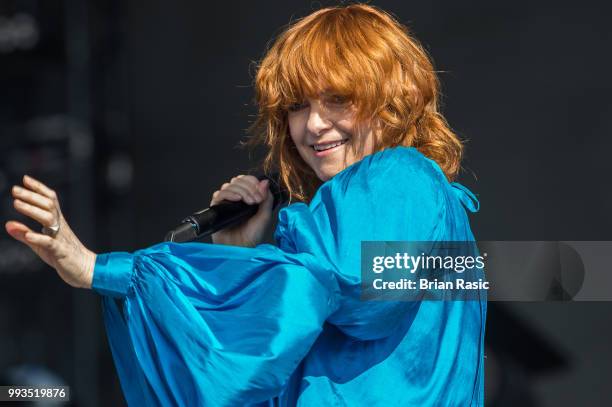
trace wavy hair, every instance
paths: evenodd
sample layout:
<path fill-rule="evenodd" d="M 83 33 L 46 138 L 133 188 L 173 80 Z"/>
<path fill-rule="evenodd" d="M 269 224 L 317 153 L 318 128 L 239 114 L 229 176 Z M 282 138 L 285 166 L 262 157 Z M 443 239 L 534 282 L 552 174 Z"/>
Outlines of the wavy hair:
<path fill-rule="evenodd" d="M 426 51 L 407 29 L 388 13 L 370 5 L 354 4 L 319 10 L 293 23 L 279 35 L 258 65 L 254 84 L 258 115 L 250 130 L 254 135 L 245 143 L 250 146 L 265 145 L 268 149 L 263 164 L 265 172 L 279 171 L 282 185 L 287 189 L 291 200 L 310 201 L 321 183 L 315 173 L 301 158 L 289 134 L 288 125 L 288 107 L 294 103 L 328 90 L 347 98 L 354 105 L 358 122 L 372 124 L 376 128 L 375 151 L 394 146 L 412 146 L 438 163 L 448 179 L 453 180 L 459 171 L 464 146 L 439 111 L 438 101 L 440 84 L 432 63 Z"/>

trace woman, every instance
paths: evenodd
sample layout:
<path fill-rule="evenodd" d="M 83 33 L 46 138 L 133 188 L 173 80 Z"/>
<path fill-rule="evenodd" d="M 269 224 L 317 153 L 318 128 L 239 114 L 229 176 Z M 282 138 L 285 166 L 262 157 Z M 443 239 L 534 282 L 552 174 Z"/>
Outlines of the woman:
<path fill-rule="evenodd" d="M 269 149 L 264 169 L 277 168 L 293 203 L 280 211 L 275 236 L 277 245 L 260 244 L 265 226 L 270 220 L 272 203 L 267 183 L 250 176 L 237 176 L 213 194 L 211 205 L 226 199 L 260 205 L 257 213 L 246 224 L 214 234 L 213 243 L 161 244 L 133 253 L 95 254 L 83 246 L 63 219 L 56 194 L 40 182 L 24 176 L 24 187 L 13 188 L 16 210 L 42 223 L 45 233 L 36 233 L 14 220 L 6 224 L 7 232 L 30 247 L 71 286 L 92 288 L 101 294 L 108 337 L 126 398 L 130 405 L 483 405 L 483 343 L 486 300 L 470 301 L 360 301 L 360 249 L 362 240 L 409 241 L 473 241 L 464 206 L 475 212 L 474 196 L 452 180 L 459 170 L 462 146 L 437 110 L 438 84 L 432 65 L 421 47 L 396 20 L 381 10 L 364 5 L 322 9 L 291 25 L 275 42 L 259 66 L 255 84 L 259 112 L 254 143 L 263 142 Z"/>

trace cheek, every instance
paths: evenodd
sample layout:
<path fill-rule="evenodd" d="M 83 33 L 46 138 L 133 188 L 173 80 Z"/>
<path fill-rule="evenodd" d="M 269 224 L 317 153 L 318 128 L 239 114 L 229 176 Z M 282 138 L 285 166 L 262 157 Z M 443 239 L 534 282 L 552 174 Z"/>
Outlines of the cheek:
<path fill-rule="evenodd" d="M 353 139 L 353 141 L 360 141 L 367 145 L 371 144 L 372 132 L 370 126 L 364 126 L 358 127 L 356 121 L 352 119 L 344 119 L 337 122 L 338 128 L 344 133 L 351 136 Z"/>
<path fill-rule="evenodd" d="M 356 111 L 354 107 L 338 116 L 335 122 L 337 127 L 339 130 L 353 138 L 353 142 L 357 138 L 362 138 L 361 134 L 356 118 Z"/>
<path fill-rule="evenodd" d="M 369 155 L 373 152 L 375 143 L 373 129 L 369 126 L 365 126 L 359 127 L 355 121 L 351 120 L 344 120 L 338 123 L 338 128 L 346 134 L 350 135 L 353 145 L 357 148 L 356 153 L 361 156 Z"/>

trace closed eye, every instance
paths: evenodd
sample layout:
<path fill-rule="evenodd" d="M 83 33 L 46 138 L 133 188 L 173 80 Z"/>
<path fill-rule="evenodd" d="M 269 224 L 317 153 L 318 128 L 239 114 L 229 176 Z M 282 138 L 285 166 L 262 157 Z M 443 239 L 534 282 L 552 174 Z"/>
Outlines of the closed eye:
<path fill-rule="evenodd" d="M 330 94 L 332 95 L 328 95 L 325 99 L 325 102 L 328 106 L 336 108 L 343 108 L 347 107 L 350 103 L 350 101 L 348 97 L 342 95 L 334 94 Z"/>
<path fill-rule="evenodd" d="M 330 102 L 336 104 L 346 104 L 348 101 L 349 100 L 345 97 L 340 95 L 332 95 L 329 99 Z"/>
<path fill-rule="evenodd" d="M 296 112 L 301 110 L 307 107 L 309 103 L 305 102 L 301 102 L 299 103 L 294 103 L 288 106 L 288 111 L 292 112 Z"/>

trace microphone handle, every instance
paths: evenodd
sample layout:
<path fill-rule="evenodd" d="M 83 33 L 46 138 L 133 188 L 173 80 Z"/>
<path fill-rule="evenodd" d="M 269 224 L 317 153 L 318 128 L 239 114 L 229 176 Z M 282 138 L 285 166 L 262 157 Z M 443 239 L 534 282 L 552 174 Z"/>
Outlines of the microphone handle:
<path fill-rule="evenodd" d="M 258 209 L 258 204 L 249 205 L 243 201 L 224 201 L 218 204 L 194 213 L 190 216 L 184 219 L 179 226 L 166 234 L 165 241 L 180 242 L 187 242 L 206 237 L 224 228 L 241 223 L 256 213 Z M 261 175 L 257 177 L 260 181 L 266 178 L 270 180 L 270 189 L 274 198 L 273 208 L 285 200 L 285 196 L 273 178 L 277 175 L 273 173 L 272 177 Z"/>
<path fill-rule="evenodd" d="M 258 211 L 258 204 L 249 205 L 242 201 L 225 201 L 208 208 L 197 212 L 182 221 L 187 222 L 193 225 L 199 225 L 197 233 L 198 237 L 209 236 L 217 231 L 241 222 L 252 216 Z"/>

